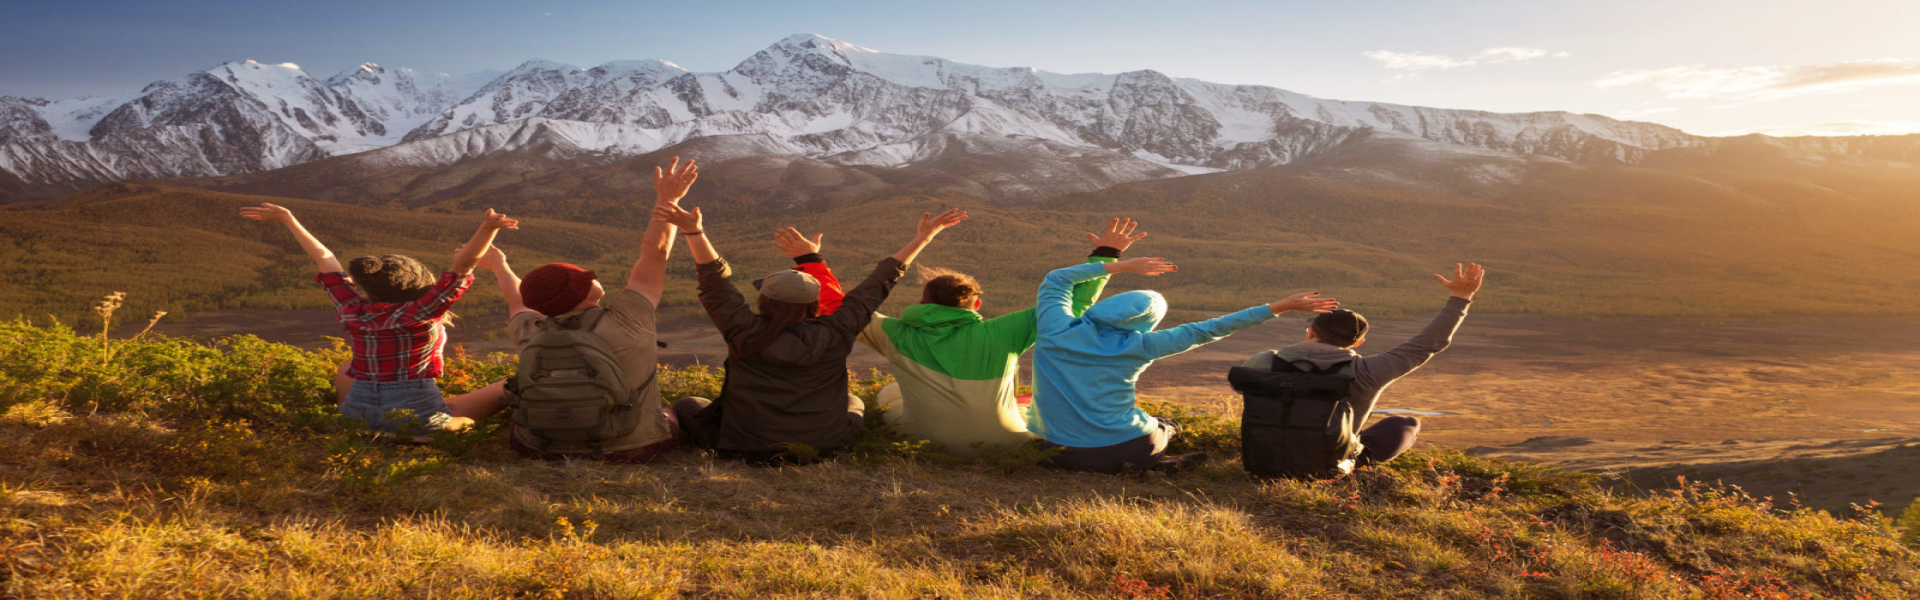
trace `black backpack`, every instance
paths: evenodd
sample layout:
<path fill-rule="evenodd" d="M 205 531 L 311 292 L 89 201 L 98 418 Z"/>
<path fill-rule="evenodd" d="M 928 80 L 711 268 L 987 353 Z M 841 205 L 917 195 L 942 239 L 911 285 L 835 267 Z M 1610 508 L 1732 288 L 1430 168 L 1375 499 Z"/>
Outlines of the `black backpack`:
<path fill-rule="evenodd" d="M 1349 474 L 1362 448 L 1354 431 L 1355 411 L 1348 399 L 1354 377 L 1349 372 L 1351 361 L 1324 368 L 1301 369 L 1274 353 L 1271 370 L 1234 366 L 1227 376 L 1234 390 L 1244 395 L 1242 422 L 1243 467 L 1257 477 L 1328 478 Z"/>
<path fill-rule="evenodd" d="M 585 452 L 601 455 L 601 444 L 631 434 L 642 420 L 635 392 L 651 382 L 651 376 L 638 387 L 630 386 L 610 345 L 593 331 L 607 310 L 594 307 L 577 316 L 563 318 L 549 317 L 536 322 L 538 328 L 520 354 L 518 371 L 508 383 L 510 405 L 517 407 L 511 421 L 539 441 L 540 451 L 560 453 Z"/>

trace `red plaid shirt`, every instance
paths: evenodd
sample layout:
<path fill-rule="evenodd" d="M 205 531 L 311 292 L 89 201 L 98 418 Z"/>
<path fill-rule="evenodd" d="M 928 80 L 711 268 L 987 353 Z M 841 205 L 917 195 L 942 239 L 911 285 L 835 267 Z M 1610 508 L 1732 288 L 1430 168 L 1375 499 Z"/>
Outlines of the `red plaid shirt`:
<path fill-rule="evenodd" d="M 351 343 L 352 354 L 348 374 L 356 380 L 377 381 L 396 381 L 439 378 L 443 371 L 442 354 L 445 342 L 444 327 L 440 320 L 473 282 L 473 276 L 448 271 L 442 273 L 436 284 L 422 297 L 404 304 L 375 303 L 362 298 L 358 288 L 344 272 L 319 273 L 315 279 L 325 287 L 338 309 L 338 317 Z"/>

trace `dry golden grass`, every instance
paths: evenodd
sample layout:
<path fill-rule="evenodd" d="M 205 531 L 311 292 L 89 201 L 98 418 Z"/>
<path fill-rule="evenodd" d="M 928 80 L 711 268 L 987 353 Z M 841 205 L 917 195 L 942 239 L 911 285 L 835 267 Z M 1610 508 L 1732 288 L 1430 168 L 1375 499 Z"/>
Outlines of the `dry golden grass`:
<path fill-rule="evenodd" d="M 0 325 L 0 595 L 23 597 L 1001 598 L 1462 598 L 1507 597 L 1617 598 L 1904 597 L 1920 582 L 1920 569 L 1890 520 L 1773 508 L 1729 490 L 1698 486 L 1644 499 L 1610 494 L 1591 477 L 1531 464 L 1475 459 L 1453 451 L 1429 451 L 1334 482 L 1250 481 L 1238 469 L 1235 422 L 1161 405 L 1196 431 L 1184 448 L 1211 452 L 1215 460 L 1191 473 L 1119 476 L 1059 473 L 1032 466 L 1031 452 L 980 463 L 955 461 L 916 441 L 875 430 L 851 454 L 818 464 L 763 469 L 679 449 L 646 466 L 525 461 L 506 451 L 494 426 L 408 446 L 361 434 L 331 415 L 324 384 L 339 351 L 310 352 L 240 337 L 211 346 L 164 338 L 106 342 L 65 329 Z M 457 393 L 502 375 L 503 364 L 456 359 L 443 385 Z M 719 374 L 698 369 L 666 373 L 668 394 L 709 393 Z"/>

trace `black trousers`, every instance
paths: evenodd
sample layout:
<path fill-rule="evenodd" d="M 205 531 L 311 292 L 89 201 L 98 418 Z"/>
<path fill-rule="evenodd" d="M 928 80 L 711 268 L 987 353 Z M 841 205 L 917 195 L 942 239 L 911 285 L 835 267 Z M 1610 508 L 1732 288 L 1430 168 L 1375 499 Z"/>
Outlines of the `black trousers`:
<path fill-rule="evenodd" d="M 1359 435 L 1363 450 L 1356 463 L 1361 466 L 1371 465 L 1388 462 L 1412 447 L 1419 433 L 1421 424 L 1417 417 L 1395 415 L 1385 417 L 1373 425 L 1362 430 Z"/>
<path fill-rule="evenodd" d="M 706 448 L 714 448 L 718 437 L 720 426 L 720 415 L 714 411 L 714 401 L 703 397 L 689 396 L 676 401 L 672 408 L 682 432 L 693 445 Z M 782 450 L 748 451 L 717 449 L 721 457 L 761 464 L 774 464 L 790 462 L 788 453 Z M 856 427 L 863 427 L 865 404 L 859 397 L 849 394 L 848 420 Z M 820 448 L 822 458 L 838 453 L 842 448 Z"/>
<path fill-rule="evenodd" d="M 1178 436 L 1180 429 L 1177 423 L 1165 419 L 1156 419 L 1159 425 L 1153 432 L 1121 443 L 1102 447 L 1066 447 L 1042 441 L 1042 448 L 1059 448 L 1058 452 L 1046 461 L 1045 465 L 1056 469 L 1116 474 L 1128 469 L 1145 469 L 1153 467 L 1164 454 L 1169 441 Z"/>

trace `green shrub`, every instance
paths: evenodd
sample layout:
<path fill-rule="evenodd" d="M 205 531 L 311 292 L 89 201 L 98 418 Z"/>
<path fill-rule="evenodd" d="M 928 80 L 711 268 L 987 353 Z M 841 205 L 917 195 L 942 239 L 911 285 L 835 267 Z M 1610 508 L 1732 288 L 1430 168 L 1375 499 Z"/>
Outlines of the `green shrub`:
<path fill-rule="evenodd" d="M 1904 510 L 1898 524 L 1902 529 L 1900 540 L 1911 548 L 1920 551 L 1920 497 L 1916 497 Z"/>

